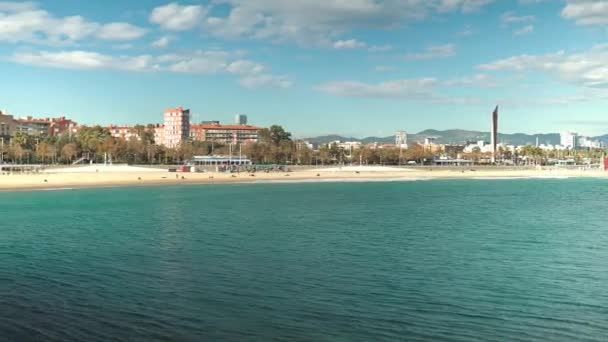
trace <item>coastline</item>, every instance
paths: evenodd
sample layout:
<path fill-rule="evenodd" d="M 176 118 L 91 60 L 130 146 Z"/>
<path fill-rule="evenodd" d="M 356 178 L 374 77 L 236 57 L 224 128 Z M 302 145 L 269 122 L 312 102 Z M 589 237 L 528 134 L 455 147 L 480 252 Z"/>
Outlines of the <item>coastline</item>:
<path fill-rule="evenodd" d="M 578 170 L 566 169 L 498 169 L 473 170 L 467 169 L 449 169 L 386 171 L 300 170 L 287 173 L 256 173 L 254 177 L 246 173 L 232 174 L 211 172 L 207 173 L 171 173 L 167 171 L 139 171 L 97 172 L 93 173 L 83 172 L 70 173 L 66 172 L 59 172 L 55 173 L 51 170 L 41 174 L 22 174 L 0 175 L 0 191 L 67 190 L 82 188 L 102 188 L 132 186 L 153 186 L 199 184 L 247 184 L 264 183 L 351 182 L 398 181 L 411 181 L 443 179 L 475 179 L 479 180 L 565 178 L 608 178 L 608 172 L 602 170 L 582 169 Z"/>

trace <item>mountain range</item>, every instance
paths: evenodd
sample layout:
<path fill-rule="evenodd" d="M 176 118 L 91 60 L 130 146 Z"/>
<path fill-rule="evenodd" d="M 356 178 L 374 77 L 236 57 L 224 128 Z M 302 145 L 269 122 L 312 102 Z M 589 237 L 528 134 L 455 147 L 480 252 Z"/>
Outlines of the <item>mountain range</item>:
<path fill-rule="evenodd" d="M 407 139 L 408 143 L 415 142 L 422 142 L 427 138 L 435 138 L 437 143 L 442 144 L 464 144 L 468 142 L 474 142 L 482 140 L 490 142 L 490 133 L 486 132 L 455 129 L 442 131 L 438 130 L 428 129 L 415 134 L 408 134 Z M 539 144 L 560 145 L 560 133 L 554 133 L 532 134 L 516 133 L 513 134 L 499 134 L 498 139 L 500 143 L 504 143 L 508 145 L 535 145 L 538 137 Z M 314 144 L 326 144 L 335 141 L 357 141 L 366 144 L 372 143 L 387 144 L 395 144 L 395 136 L 381 137 L 368 137 L 360 139 L 338 135 L 325 135 L 305 139 Z M 599 140 L 608 144 L 608 134 L 590 138 L 594 140 Z"/>

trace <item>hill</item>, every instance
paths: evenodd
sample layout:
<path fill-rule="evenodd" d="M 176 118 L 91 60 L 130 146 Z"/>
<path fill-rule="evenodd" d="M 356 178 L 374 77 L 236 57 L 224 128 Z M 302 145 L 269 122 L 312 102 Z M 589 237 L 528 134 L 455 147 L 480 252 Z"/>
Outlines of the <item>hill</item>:
<path fill-rule="evenodd" d="M 465 144 L 466 142 L 483 140 L 490 142 L 490 132 L 473 131 L 457 129 L 447 130 L 442 131 L 438 130 L 428 129 L 415 134 L 408 134 L 408 142 L 423 142 L 426 138 L 431 137 L 436 138 L 436 143 L 447 144 Z M 499 142 L 511 145 L 524 145 L 528 144 L 535 145 L 537 139 L 542 144 L 558 145 L 560 142 L 560 133 L 554 133 L 528 134 L 520 133 L 512 134 L 499 134 Z M 315 144 L 325 144 L 336 140 L 343 141 L 359 141 L 365 144 L 376 142 L 380 144 L 392 144 L 395 140 L 394 136 L 382 137 L 368 137 L 360 139 L 338 135 L 327 135 L 306 139 Z M 592 138 L 608 143 L 608 134 Z"/>

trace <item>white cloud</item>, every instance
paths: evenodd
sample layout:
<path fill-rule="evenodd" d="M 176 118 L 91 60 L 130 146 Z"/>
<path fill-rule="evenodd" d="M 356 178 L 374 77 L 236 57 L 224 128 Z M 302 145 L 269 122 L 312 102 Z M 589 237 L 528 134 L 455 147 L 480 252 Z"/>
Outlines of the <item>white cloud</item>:
<path fill-rule="evenodd" d="M 136 26 L 126 23 L 115 22 L 103 25 L 96 34 L 100 39 L 109 40 L 133 40 L 141 37 L 146 34 L 146 30 Z"/>
<path fill-rule="evenodd" d="M 437 5 L 440 11 L 448 11 L 459 10 L 465 13 L 477 11 L 484 6 L 488 4 L 493 2 L 495 0 L 440 0 Z"/>
<path fill-rule="evenodd" d="M 20 12 L 32 10 L 36 9 L 37 6 L 36 3 L 28 1 L 17 2 L 13 1 L 0 1 L 0 12 L 7 12 L 11 13 L 16 12 Z"/>
<path fill-rule="evenodd" d="M 260 74 L 265 71 L 265 67 L 261 64 L 246 60 L 238 60 L 231 63 L 227 66 L 226 70 L 231 73 L 241 75 L 249 75 Z"/>
<path fill-rule="evenodd" d="M 474 74 L 476 75 L 462 77 L 458 78 L 449 79 L 442 82 L 442 85 L 447 86 L 463 86 L 486 87 L 494 87 L 498 85 L 497 81 L 491 76 L 487 74 Z"/>
<path fill-rule="evenodd" d="M 548 0 L 519 0 L 519 3 L 523 5 L 529 5 L 541 3 L 546 1 Z"/>
<path fill-rule="evenodd" d="M 195 5 L 183 6 L 174 2 L 166 5 L 154 8 L 149 17 L 150 22 L 160 25 L 163 29 L 174 31 L 182 31 L 191 29 L 200 24 L 202 19 L 206 14 L 207 10 L 203 6 Z"/>
<path fill-rule="evenodd" d="M 332 46 L 333 42 L 355 29 L 375 28 L 393 28 L 426 18 L 431 13 L 438 11 L 455 11 L 468 12 L 473 11 L 493 1 L 490 0 L 386 0 L 382 1 L 372 0 L 318 0 L 296 1 L 274 0 L 218 0 L 218 2 L 227 5 L 229 13 L 225 16 L 210 16 L 204 19 L 205 30 L 213 35 L 223 37 L 261 39 L 279 42 L 292 42 L 302 45 Z"/>
<path fill-rule="evenodd" d="M 274 88 L 290 88 L 293 84 L 289 78 L 285 76 L 280 76 L 265 74 L 261 74 L 259 75 L 254 75 L 242 77 L 239 81 L 240 85 L 246 88 L 252 89 L 257 88 L 265 88 L 269 87 Z"/>
<path fill-rule="evenodd" d="M 392 98 L 420 98 L 430 96 L 433 88 L 439 82 L 433 78 L 423 78 L 421 79 L 394 80 L 375 84 L 355 81 L 337 81 L 325 83 L 317 86 L 316 89 L 322 92 L 334 95 L 352 97 L 369 97 Z"/>
<path fill-rule="evenodd" d="M 197 51 L 190 53 L 174 53 L 157 56 L 145 55 L 130 56 L 122 55 L 109 55 L 96 52 L 75 50 L 52 52 L 47 51 L 31 52 L 15 52 L 11 58 L 14 63 L 44 67 L 85 70 L 99 70 L 103 69 L 139 72 L 148 72 L 159 71 L 197 75 L 228 74 L 238 76 L 238 84 L 248 88 L 265 87 L 288 88 L 294 83 L 287 76 L 271 74 L 264 65 L 248 60 L 242 59 L 242 53 L 219 50 Z"/>
<path fill-rule="evenodd" d="M 608 24 L 608 1 L 604 0 L 566 0 L 566 4 L 561 13 L 564 18 L 575 20 L 578 25 L 604 25 Z"/>
<path fill-rule="evenodd" d="M 112 46 L 113 49 L 118 50 L 127 50 L 133 48 L 133 46 L 132 44 L 124 43 L 122 44 L 117 44 Z"/>
<path fill-rule="evenodd" d="M 587 51 L 571 54 L 561 51 L 554 53 L 542 55 L 519 55 L 477 66 L 478 69 L 488 71 L 523 71 L 530 70 L 543 72 L 556 77 L 561 80 L 574 84 L 589 87 L 608 87 L 608 68 L 605 62 L 608 58 L 608 45 L 598 45 Z"/>
<path fill-rule="evenodd" d="M 155 48 L 164 48 L 168 47 L 172 39 L 172 38 L 168 36 L 164 36 L 152 42 L 151 46 Z"/>
<path fill-rule="evenodd" d="M 534 26 L 532 25 L 527 25 L 523 27 L 514 31 L 513 33 L 516 35 L 522 35 L 532 33 L 534 32 Z"/>
<path fill-rule="evenodd" d="M 374 53 L 380 52 L 384 52 L 391 51 L 393 48 L 393 46 L 388 44 L 384 45 L 374 45 L 369 47 L 368 51 Z"/>
<path fill-rule="evenodd" d="M 446 44 L 442 45 L 427 46 L 422 52 L 414 53 L 410 53 L 406 55 L 406 58 L 410 60 L 424 60 L 440 58 L 445 58 L 453 56 L 456 54 L 456 49 L 454 44 Z"/>
<path fill-rule="evenodd" d="M 536 20 L 535 19 L 535 17 L 530 15 L 525 15 L 519 16 L 514 13 L 514 12 L 510 11 L 509 12 L 505 12 L 501 17 L 501 21 L 505 24 L 509 24 L 527 22 Z"/>
<path fill-rule="evenodd" d="M 366 46 L 366 44 L 355 39 L 351 39 L 347 40 L 339 40 L 333 43 L 333 47 L 336 49 L 355 49 L 362 48 Z"/>
<path fill-rule="evenodd" d="M 94 37 L 106 40 L 129 40 L 138 38 L 145 34 L 145 30 L 131 24 L 118 22 L 106 24 L 102 24 L 90 21 L 80 16 L 57 17 L 50 13 L 38 7 L 35 3 L 29 2 L 20 3 L 14 2 L 0 2 L 0 41 L 15 43 L 21 42 L 51 44 L 68 44 L 88 38 Z"/>
<path fill-rule="evenodd" d="M 54 52 L 42 51 L 40 52 L 18 52 L 13 55 L 12 60 L 17 63 L 22 64 L 56 68 L 75 69 L 84 69 L 88 70 L 95 69 L 107 69 L 137 71 L 147 71 L 152 69 L 152 56 L 144 55 L 133 57 L 128 57 L 120 56 L 116 57 L 88 51 L 66 51 Z"/>

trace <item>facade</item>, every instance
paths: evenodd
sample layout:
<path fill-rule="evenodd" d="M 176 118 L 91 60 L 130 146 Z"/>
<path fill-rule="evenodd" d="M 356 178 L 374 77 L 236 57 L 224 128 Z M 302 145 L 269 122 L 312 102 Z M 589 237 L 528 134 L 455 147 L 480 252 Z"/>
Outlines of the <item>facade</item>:
<path fill-rule="evenodd" d="M 191 125 L 190 137 L 196 141 L 206 141 L 226 144 L 230 144 L 253 143 L 258 141 L 260 128 L 255 126 L 245 125 L 223 125 L 215 124 L 209 125 L 205 124 Z"/>
<path fill-rule="evenodd" d="M 164 125 L 160 124 L 156 124 L 153 128 L 154 134 L 154 138 L 155 144 L 160 145 L 162 145 L 164 141 Z"/>
<path fill-rule="evenodd" d="M 77 126 L 77 123 L 71 120 L 64 117 L 59 117 L 57 118 L 51 119 L 50 132 L 50 136 L 57 136 L 62 134 L 67 133 L 71 134 L 72 130 Z"/>
<path fill-rule="evenodd" d="M 252 165 L 252 161 L 246 157 L 248 156 L 233 156 L 215 155 L 210 156 L 194 156 L 192 160 L 188 162 L 189 165 L 200 166 L 217 166 L 226 165 L 224 166 L 233 165 L 239 166 L 244 165 Z"/>
<path fill-rule="evenodd" d="M 424 145 L 428 147 L 436 144 L 436 137 L 426 137 L 424 141 Z"/>
<path fill-rule="evenodd" d="M 118 126 L 112 125 L 108 127 L 107 128 L 113 138 L 122 138 L 126 140 L 136 139 L 140 139 L 139 135 L 133 127 L 127 126 Z"/>
<path fill-rule="evenodd" d="M 465 147 L 464 145 L 459 145 L 447 144 L 445 145 L 444 146 L 444 152 L 448 157 L 453 158 L 459 158 L 460 155 L 464 153 Z"/>
<path fill-rule="evenodd" d="M 237 125 L 246 125 L 248 124 L 247 119 L 247 115 L 238 114 L 235 116 L 235 120 L 234 124 Z"/>
<path fill-rule="evenodd" d="M 578 140 L 578 147 L 584 148 L 595 149 L 599 149 L 604 148 L 604 144 L 599 140 L 595 140 L 585 136 L 581 136 Z"/>
<path fill-rule="evenodd" d="M 16 125 L 16 132 L 24 133 L 28 135 L 37 136 L 47 134 L 50 132 L 51 123 L 51 119 L 37 119 L 30 116 L 26 117 L 15 119 Z"/>
<path fill-rule="evenodd" d="M 30 116 L 14 119 L 14 132 L 12 133 L 20 132 L 28 135 L 35 136 L 45 135 L 54 136 L 60 135 L 64 133 L 70 133 L 73 128 L 77 126 L 77 123 L 64 117 L 52 118 L 34 118 Z"/>
<path fill-rule="evenodd" d="M 407 133 L 404 131 L 397 131 L 395 137 L 395 145 L 398 147 L 403 148 L 407 148 Z"/>
<path fill-rule="evenodd" d="M 3 140 L 3 142 L 6 138 L 7 140 L 14 134 L 16 127 L 15 121 L 12 115 L 8 115 L 7 113 L 0 111 L 0 136 Z"/>
<path fill-rule="evenodd" d="M 188 139 L 190 135 L 190 110 L 179 107 L 168 109 L 164 111 L 164 128 L 163 145 L 170 148 L 174 148 L 180 145 L 184 141 Z"/>
<path fill-rule="evenodd" d="M 570 132 L 560 133 L 560 144 L 566 148 L 567 149 L 576 149 L 578 146 L 578 135 L 579 134 Z"/>
<path fill-rule="evenodd" d="M 358 141 L 350 141 L 342 142 L 338 140 L 337 140 L 327 144 L 328 147 L 335 145 L 339 148 L 347 151 L 351 151 L 360 148 L 362 145 L 362 143 Z"/>

